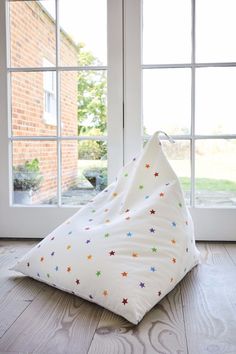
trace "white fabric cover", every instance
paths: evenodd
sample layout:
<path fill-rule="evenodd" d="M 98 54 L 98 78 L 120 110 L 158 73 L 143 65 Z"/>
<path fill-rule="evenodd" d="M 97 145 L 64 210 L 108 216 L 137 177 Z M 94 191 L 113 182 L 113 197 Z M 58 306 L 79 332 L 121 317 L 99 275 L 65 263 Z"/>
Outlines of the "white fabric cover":
<path fill-rule="evenodd" d="M 193 227 L 192 221 L 184 200 L 182 191 L 177 177 L 170 166 L 163 152 L 157 131 L 149 141 L 140 156 L 125 166 L 120 173 L 118 179 L 98 195 L 94 199 L 52 232 L 22 258 L 17 263 L 12 269 L 19 271 L 33 278 L 96 303 L 122 316 L 136 325 L 149 310 L 171 291 L 192 267 L 199 263 L 199 253 L 195 246 Z"/>

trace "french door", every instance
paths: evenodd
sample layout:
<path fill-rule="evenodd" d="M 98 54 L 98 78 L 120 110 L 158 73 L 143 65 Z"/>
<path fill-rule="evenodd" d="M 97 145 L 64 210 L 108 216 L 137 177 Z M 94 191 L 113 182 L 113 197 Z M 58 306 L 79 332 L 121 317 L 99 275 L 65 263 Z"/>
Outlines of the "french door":
<path fill-rule="evenodd" d="M 141 151 L 142 147 L 154 131 L 163 130 L 174 137 L 175 145 L 163 140 L 163 147 L 173 167 L 180 179 L 187 203 L 194 220 L 197 240 L 236 240 L 236 125 L 235 92 L 236 88 L 235 7 L 235 1 L 211 0 L 63 0 L 19 1 L 10 0 L 0 2 L 0 47 L 6 50 L 0 52 L 0 116 L 1 120 L 0 141 L 1 160 L 0 187 L 0 214 L 1 236 L 18 237 L 42 237 L 72 214 L 114 179 L 119 169 Z M 224 20 L 224 25 L 219 32 L 218 22 Z"/>

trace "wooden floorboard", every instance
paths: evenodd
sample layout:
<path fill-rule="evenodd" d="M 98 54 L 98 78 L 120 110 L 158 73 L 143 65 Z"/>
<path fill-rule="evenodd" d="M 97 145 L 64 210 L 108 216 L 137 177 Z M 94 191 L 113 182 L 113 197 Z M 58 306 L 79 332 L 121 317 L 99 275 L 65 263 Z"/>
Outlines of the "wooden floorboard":
<path fill-rule="evenodd" d="M 236 243 L 219 243 L 202 242 L 198 244 L 201 255 L 201 264 L 188 273 L 181 283 L 147 314 L 137 327 L 124 319 L 96 305 L 32 279 L 18 274 L 8 269 L 17 259 L 38 242 L 32 241 L 14 241 L 0 240 L 0 354 L 8 353 L 51 353 L 116 354 L 131 353 L 136 354 L 143 353 L 150 354 L 154 353 L 169 354 L 236 354 Z"/>

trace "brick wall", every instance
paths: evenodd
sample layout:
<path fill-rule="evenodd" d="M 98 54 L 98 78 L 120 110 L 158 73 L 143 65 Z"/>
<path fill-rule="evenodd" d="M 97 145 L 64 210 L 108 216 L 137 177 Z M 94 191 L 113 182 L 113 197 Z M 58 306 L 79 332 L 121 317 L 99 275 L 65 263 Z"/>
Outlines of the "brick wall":
<path fill-rule="evenodd" d="M 19 1 L 10 3 L 11 67 L 38 67 L 44 66 L 44 59 L 55 65 L 55 24 L 53 19 L 41 5 L 35 2 L 24 2 Z M 13 135 L 18 136 L 43 136 L 48 135 L 53 137 L 56 133 L 56 125 L 46 124 L 44 117 L 44 74 L 41 72 L 22 72 L 18 73 L 12 73 L 11 79 L 12 85 L 12 121 Z M 27 160 L 38 158 L 40 162 L 40 170 L 44 177 L 43 183 L 39 192 L 34 195 L 34 202 L 42 202 L 51 198 L 55 197 L 57 185 L 56 175 L 57 171 L 57 150 L 55 142 L 37 142 L 39 141 L 29 142 L 14 142 L 13 147 L 13 165 L 23 164 Z M 60 77 L 61 87 L 60 98 L 62 126 L 63 135 L 77 135 L 77 73 L 73 72 L 63 72 Z M 74 183 L 77 173 L 77 142 L 69 143 L 62 143 L 62 189 L 64 190 Z M 64 66 L 68 65 L 73 66 L 77 66 L 77 54 L 75 45 L 66 33 L 61 32 L 61 62 Z"/>

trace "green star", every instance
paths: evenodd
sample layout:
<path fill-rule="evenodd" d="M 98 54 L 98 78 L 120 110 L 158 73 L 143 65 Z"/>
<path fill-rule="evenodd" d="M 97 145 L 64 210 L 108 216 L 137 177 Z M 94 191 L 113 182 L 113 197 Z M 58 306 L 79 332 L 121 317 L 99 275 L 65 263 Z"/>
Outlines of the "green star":
<path fill-rule="evenodd" d="M 145 187 L 143 185 L 139 185 L 139 189 L 141 190 Z"/>
<path fill-rule="evenodd" d="M 92 213 L 95 213 L 97 211 L 94 209 L 93 208 Z"/>
<path fill-rule="evenodd" d="M 178 203 L 179 207 L 182 207 L 182 203 Z"/>
<path fill-rule="evenodd" d="M 106 238 L 110 237 L 109 236 L 109 233 L 107 233 L 103 236 Z"/>
<path fill-rule="evenodd" d="M 125 172 L 124 177 L 128 177 L 128 173 L 126 173 Z"/>
<path fill-rule="evenodd" d="M 97 271 L 96 274 L 97 278 L 98 277 L 101 275 L 101 271 Z"/>
<path fill-rule="evenodd" d="M 157 248 L 156 247 L 152 247 L 152 252 L 157 252 Z"/>

